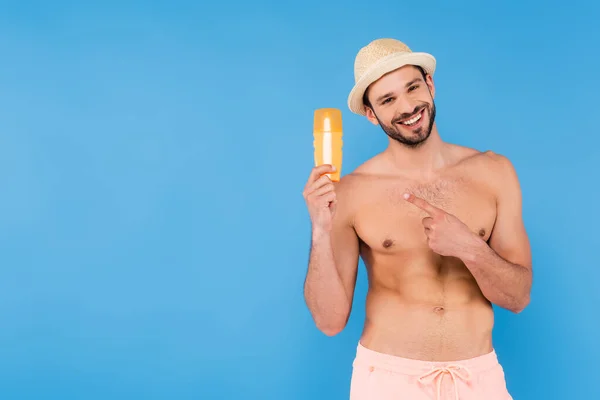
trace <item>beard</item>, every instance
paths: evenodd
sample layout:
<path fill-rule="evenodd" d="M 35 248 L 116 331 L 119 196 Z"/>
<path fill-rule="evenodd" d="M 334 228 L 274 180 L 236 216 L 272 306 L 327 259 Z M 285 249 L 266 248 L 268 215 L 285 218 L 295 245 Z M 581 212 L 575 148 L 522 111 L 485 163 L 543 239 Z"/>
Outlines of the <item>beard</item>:
<path fill-rule="evenodd" d="M 435 121 L 436 112 L 435 101 L 430 104 L 425 104 L 417 106 L 411 113 L 405 113 L 393 118 L 390 125 L 384 123 L 375 115 L 381 127 L 390 138 L 410 148 L 416 148 L 425 143 L 431 133 L 433 125 Z M 427 125 L 423 125 L 415 130 L 410 130 L 405 135 L 402 129 L 398 127 L 397 122 L 413 115 L 415 115 L 425 108 L 422 118 L 429 117 Z"/>

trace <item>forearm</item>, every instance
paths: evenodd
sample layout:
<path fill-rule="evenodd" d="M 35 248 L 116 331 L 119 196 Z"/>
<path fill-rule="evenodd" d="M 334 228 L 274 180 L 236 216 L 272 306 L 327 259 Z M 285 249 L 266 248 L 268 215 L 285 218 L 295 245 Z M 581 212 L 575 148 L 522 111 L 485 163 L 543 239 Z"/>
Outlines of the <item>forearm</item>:
<path fill-rule="evenodd" d="M 351 302 L 346 292 L 341 278 L 335 263 L 330 232 L 313 232 L 307 276 L 304 287 L 304 294 L 306 303 L 318 328 L 326 334 L 334 334 L 340 331 L 346 323 L 349 315 Z"/>
<path fill-rule="evenodd" d="M 531 270 L 523 266 L 507 261 L 499 255 L 484 241 L 480 238 L 475 238 L 468 251 L 459 258 L 461 258 L 476 280 L 485 297 L 491 302 L 503 308 L 516 312 L 522 311 L 529 303 L 532 278 Z"/>

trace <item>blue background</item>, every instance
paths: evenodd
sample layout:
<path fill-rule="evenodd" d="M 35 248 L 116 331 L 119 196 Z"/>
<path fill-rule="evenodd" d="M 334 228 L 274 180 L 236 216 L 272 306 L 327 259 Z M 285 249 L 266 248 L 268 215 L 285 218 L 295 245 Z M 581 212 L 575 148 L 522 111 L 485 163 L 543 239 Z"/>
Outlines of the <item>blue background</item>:
<path fill-rule="evenodd" d="M 506 371 L 508 386 L 516 400 L 599 398 L 598 375 L 599 344 L 598 185 L 599 138 L 596 122 L 599 60 L 598 5 L 578 2 L 441 2 L 302 2 L 97 2 L 3 2 L 0 23 L 0 399 L 347 399 L 352 361 L 362 326 L 366 281 L 362 262 L 353 314 L 346 329 L 337 337 L 328 338 L 316 330 L 301 297 L 308 257 L 310 226 L 301 191 L 312 165 L 312 111 L 318 107 L 338 107 L 344 112 L 344 174 L 384 148 L 388 141 L 380 129 L 348 111 L 345 98 L 353 83 L 353 60 L 358 49 L 379 36 L 403 39 L 413 50 L 433 52 L 439 62 L 436 81 L 439 130 L 444 140 L 507 155 L 515 164 L 522 184 L 525 219 L 534 255 L 534 284 L 531 304 L 520 316 L 498 309 L 494 343 Z"/>

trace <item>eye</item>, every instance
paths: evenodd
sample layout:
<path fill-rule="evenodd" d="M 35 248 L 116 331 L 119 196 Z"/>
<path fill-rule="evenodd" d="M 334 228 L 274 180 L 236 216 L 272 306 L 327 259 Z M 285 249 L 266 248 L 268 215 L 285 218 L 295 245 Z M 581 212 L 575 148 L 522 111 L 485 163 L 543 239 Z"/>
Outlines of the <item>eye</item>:
<path fill-rule="evenodd" d="M 409 87 L 408 91 L 410 92 L 415 90 L 420 86 L 418 85 L 413 85 Z"/>
<path fill-rule="evenodd" d="M 392 99 L 393 98 L 389 97 L 387 98 L 384 100 L 383 100 L 381 104 L 386 104 L 392 100 Z"/>

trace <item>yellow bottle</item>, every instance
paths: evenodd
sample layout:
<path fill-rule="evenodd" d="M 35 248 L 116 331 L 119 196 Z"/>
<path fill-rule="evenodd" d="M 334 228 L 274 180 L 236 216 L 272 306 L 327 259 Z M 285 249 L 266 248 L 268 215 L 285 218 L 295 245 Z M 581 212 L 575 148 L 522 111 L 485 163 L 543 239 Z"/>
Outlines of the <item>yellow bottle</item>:
<path fill-rule="evenodd" d="M 314 123 L 313 132 L 314 140 L 313 144 L 314 148 L 314 156 L 315 166 L 326 164 L 334 165 L 336 169 L 335 173 L 327 174 L 331 180 L 336 182 L 340 180 L 342 165 L 342 154 L 343 140 L 342 119 L 341 110 L 334 108 L 321 108 L 314 111 Z"/>

